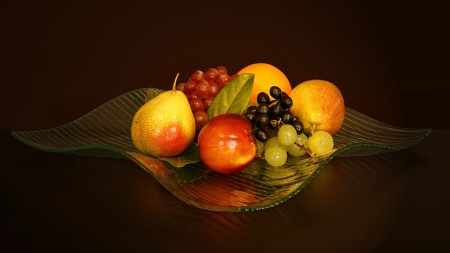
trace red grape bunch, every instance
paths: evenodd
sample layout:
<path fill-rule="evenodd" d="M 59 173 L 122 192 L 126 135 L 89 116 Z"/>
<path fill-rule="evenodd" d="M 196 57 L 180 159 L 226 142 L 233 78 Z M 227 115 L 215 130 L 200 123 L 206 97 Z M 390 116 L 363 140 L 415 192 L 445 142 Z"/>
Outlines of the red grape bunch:
<path fill-rule="evenodd" d="M 185 83 L 180 83 L 177 85 L 177 89 L 183 92 L 186 96 L 188 100 L 195 119 L 197 134 L 208 121 L 208 118 L 206 112 L 214 98 L 224 86 L 236 76 L 236 74 L 230 76 L 226 67 L 222 66 L 219 66 L 215 68 L 210 68 L 205 71 L 199 70 L 194 71 Z"/>

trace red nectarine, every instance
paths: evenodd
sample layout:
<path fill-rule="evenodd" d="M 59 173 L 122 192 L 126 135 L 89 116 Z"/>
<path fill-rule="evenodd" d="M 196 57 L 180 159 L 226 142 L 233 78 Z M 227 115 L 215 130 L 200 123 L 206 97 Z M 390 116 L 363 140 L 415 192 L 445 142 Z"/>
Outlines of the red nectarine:
<path fill-rule="evenodd" d="M 198 143 L 200 158 L 205 165 L 212 170 L 222 174 L 230 174 L 239 172 L 245 169 L 253 162 L 257 155 L 257 145 L 254 135 L 252 123 L 244 116 L 236 113 L 225 113 L 212 118 L 201 130 L 198 137 Z"/>

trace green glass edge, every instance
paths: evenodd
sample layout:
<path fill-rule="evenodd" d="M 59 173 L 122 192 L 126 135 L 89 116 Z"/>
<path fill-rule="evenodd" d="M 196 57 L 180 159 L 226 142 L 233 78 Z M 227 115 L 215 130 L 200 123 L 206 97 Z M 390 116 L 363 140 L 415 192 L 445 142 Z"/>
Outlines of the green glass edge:
<path fill-rule="evenodd" d="M 334 158 L 337 157 L 345 151 L 355 148 L 362 147 L 374 147 L 387 150 L 385 152 L 381 152 L 378 154 L 401 150 L 414 146 L 425 138 L 432 132 L 432 128 L 426 128 L 424 129 L 413 129 L 423 131 L 424 133 L 421 137 L 415 141 L 403 146 L 392 146 L 363 142 L 353 143 L 339 148 L 320 164 L 316 170 L 298 187 L 293 192 L 286 196 L 271 204 L 249 207 L 222 207 L 216 210 L 205 205 L 201 205 L 197 203 L 193 203 L 179 195 L 171 191 L 174 194 L 183 201 L 199 208 L 214 211 L 239 212 L 251 212 L 270 208 L 278 205 L 288 200 L 297 194 L 324 168 L 326 164 Z M 38 132 L 61 128 L 73 122 L 81 119 L 87 116 L 87 113 L 77 119 L 63 125 L 48 129 L 29 131 L 12 131 L 11 135 L 20 141 L 36 149 L 48 152 L 59 153 L 65 153 L 88 149 L 104 149 L 110 151 L 117 155 L 112 157 L 123 158 L 127 158 L 133 161 L 145 169 L 146 167 L 125 152 L 124 150 L 107 145 L 98 144 L 56 149 L 54 148 L 50 149 L 46 149 L 35 145 L 20 138 L 19 133 L 22 132 Z M 135 92 L 141 92 L 144 90 L 148 90 L 149 88 L 143 88 L 139 89 L 133 90 L 118 96 L 114 100 L 120 97 Z M 170 191 L 168 187 L 154 175 L 151 173 L 154 178 L 166 188 Z M 110 100 L 95 108 L 97 109 L 110 102 Z M 165 90 L 150 88 L 156 91 L 160 93 Z"/>

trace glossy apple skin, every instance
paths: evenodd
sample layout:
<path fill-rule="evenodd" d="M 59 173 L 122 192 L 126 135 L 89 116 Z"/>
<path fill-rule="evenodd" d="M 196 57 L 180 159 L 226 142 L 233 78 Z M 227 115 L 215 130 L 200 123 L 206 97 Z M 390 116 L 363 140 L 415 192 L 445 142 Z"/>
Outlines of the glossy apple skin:
<path fill-rule="evenodd" d="M 212 118 L 201 130 L 198 137 L 198 143 L 200 159 L 209 169 L 222 174 L 232 174 L 242 171 L 250 165 L 255 159 L 257 155 L 257 146 L 251 122 L 245 116 L 234 113 L 225 113 Z"/>

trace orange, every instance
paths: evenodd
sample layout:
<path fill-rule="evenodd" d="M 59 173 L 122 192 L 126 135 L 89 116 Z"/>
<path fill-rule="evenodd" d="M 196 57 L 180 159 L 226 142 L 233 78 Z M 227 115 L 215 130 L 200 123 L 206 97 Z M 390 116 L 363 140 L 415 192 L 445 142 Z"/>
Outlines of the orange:
<path fill-rule="evenodd" d="M 261 92 L 267 93 L 272 100 L 274 98 L 270 96 L 269 90 L 271 86 L 276 86 L 280 88 L 284 92 L 288 94 L 291 92 L 292 88 L 288 79 L 283 72 L 274 66 L 266 63 L 256 63 L 247 66 L 240 70 L 237 74 L 239 75 L 245 73 L 251 73 L 255 75 L 254 78 L 253 88 L 250 100 L 256 102 L 257 95 Z"/>

